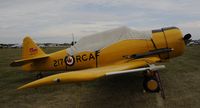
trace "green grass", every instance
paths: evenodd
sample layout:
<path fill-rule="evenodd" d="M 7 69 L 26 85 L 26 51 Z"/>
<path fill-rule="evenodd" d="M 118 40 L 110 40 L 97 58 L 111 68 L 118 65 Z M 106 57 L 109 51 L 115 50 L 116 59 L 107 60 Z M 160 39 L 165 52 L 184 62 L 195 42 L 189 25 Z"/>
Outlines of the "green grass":
<path fill-rule="evenodd" d="M 104 107 L 108 108 L 112 107 L 121 108 L 131 108 L 135 107 L 156 108 L 164 107 L 169 108 L 175 107 L 176 108 L 198 108 L 200 105 L 200 62 L 200 46 L 194 46 L 192 47 L 188 47 L 184 55 L 180 57 L 171 60 L 167 63 L 165 63 L 167 68 L 161 71 L 160 73 L 163 83 L 166 95 L 166 100 L 162 100 L 159 94 L 155 94 L 143 93 L 142 86 L 142 76 L 133 74 L 127 75 L 117 76 L 113 76 L 108 78 L 104 78 L 91 82 L 69 84 L 53 86 L 43 87 L 35 89 L 29 89 L 17 91 L 16 88 L 31 81 L 36 80 L 35 73 L 27 73 L 23 72 L 18 68 L 10 67 L 9 64 L 12 60 L 19 59 L 20 57 L 21 49 L 0 49 L 0 108 L 14 107 L 19 108 L 29 107 L 33 108 L 37 107 L 41 108 L 45 107 L 74 108 L 80 107 L 81 108 L 87 108 L 94 107 L 100 108 Z M 61 49 L 59 48 L 49 48 L 44 50 L 47 52 L 51 52 L 56 51 Z"/>

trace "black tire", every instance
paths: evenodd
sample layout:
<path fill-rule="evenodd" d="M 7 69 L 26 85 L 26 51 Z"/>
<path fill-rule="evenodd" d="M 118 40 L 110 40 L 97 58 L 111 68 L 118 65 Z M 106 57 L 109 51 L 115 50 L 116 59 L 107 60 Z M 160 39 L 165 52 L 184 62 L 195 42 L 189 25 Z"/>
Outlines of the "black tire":
<path fill-rule="evenodd" d="M 144 81 L 143 82 L 143 87 L 146 92 L 155 93 L 159 92 L 160 90 L 159 84 L 156 78 L 152 77 L 145 77 Z M 153 89 L 148 88 L 148 85 L 147 85 L 149 81 L 155 81 L 157 83 L 157 87 L 156 88 L 152 90 Z"/>

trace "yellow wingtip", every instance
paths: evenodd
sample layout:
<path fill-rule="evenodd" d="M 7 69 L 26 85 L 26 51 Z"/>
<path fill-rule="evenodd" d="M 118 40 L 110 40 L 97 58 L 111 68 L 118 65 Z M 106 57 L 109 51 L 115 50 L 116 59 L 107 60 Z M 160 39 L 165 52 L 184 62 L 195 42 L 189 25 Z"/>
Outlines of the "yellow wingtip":
<path fill-rule="evenodd" d="M 26 84 L 17 88 L 17 90 L 20 90 L 29 88 L 33 88 L 34 86 L 35 85 L 31 84 L 33 82 Z"/>
<path fill-rule="evenodd" d="M 25 89 L 30 88 L 38 87 L 39 86 L 45 82 L 45 80 L 40 79 L 35 81 L 34 81 L 26 84 L 17 88 L 17 90 Z"/>
<path fill-rule="evenodd" d="M 17 90 L 21 90 L 25 88 L 22 86 L 21 86 L 17 88 Z"/>

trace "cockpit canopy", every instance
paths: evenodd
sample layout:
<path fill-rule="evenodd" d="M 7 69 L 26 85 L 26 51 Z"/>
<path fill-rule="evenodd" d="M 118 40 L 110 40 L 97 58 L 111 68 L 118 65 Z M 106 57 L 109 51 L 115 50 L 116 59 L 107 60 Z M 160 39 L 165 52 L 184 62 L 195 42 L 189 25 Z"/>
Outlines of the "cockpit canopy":
<path fill-rule="evenodd" d="M 82 38 L 73 46 L 72 46 L 69 48 L 67 50 L 68 53 L 74 55 L 72 54 L 80 52 L 85 51 L 96 51 L 108 46 L 115 43 L 123 40 L 132 39 L 150 39 L 152 34 L 152 31 L 141 31 L 133 30 L 127 27 L 120 27 L 118 28 L 106 31 L 91 35 L 87 36 L 86 36 Z"/>

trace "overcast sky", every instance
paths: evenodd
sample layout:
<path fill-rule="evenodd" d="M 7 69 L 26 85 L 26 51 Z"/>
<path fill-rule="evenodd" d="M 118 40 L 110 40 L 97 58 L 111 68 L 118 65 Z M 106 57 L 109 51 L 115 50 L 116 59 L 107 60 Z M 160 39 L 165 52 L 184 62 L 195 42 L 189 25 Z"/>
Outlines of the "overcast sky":
<path fill-rule="evenodd" d="M 29 35 L 38 42 L 70 42 L 72 39 L 72 32 L 75 36 L 76 40 L 86 35 L 91 34 L 102 31 L 121 26 L 127 26 L 139 30 L 155 29 L 163 27 L 172 26 L 176 26 L 182 29 L 183 33 L 190 32 L 195 40 L 200 38 L 200 0 L 0 0 L 0 43 L 20 43 L 25 35 Z"/>

